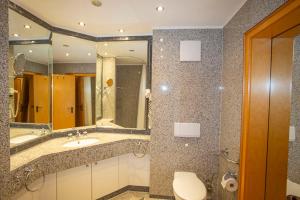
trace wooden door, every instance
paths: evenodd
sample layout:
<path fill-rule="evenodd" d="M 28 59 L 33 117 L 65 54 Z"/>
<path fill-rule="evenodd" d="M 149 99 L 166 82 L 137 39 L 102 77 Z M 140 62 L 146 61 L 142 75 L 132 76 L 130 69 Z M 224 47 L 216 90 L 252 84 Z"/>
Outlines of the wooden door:
<path fill-rule="evenodd" d="M 85 103 L 84 92 L 84 77 L 76 77 L 76 127 L 83 126 L 85 126 L 85 116 L 84 107 Z"/>
<path fill-rule="evenodd" d="M 34 119 L 34 123 L 45 123 L 45 124 L 49 123 L 50 114 L 49 109 L 50 111 L 50 91 L 49 93 L 50 88 L 49 81 L 49 77 L 44 75 L 33 75 L 33 107 Z"/>
<path fill-rule="evenodd" d="M 53 128 L 54 130 L 59 129 L 70 128 L 75 127 L 75 76 L 71 75 L 53 75 Z"/>
<path fill-rule="evenodd" d="M 288 160 L 288 144 L 291 84 L 291 62 L 290 57 L 291 43 L 290 39 L 273 39 L 300 24 L 300 0 L 290 0 L 285 4 L 257 25 L 249 30 L 245 35 L 244 82 L 242 123 L 240 179 L 239 182 L 239 199 L 244 200 L 282 200 L 286 199 L 287 170 Z M 294 36 L 296 32 L 291 32 L 288 37 Z"/>

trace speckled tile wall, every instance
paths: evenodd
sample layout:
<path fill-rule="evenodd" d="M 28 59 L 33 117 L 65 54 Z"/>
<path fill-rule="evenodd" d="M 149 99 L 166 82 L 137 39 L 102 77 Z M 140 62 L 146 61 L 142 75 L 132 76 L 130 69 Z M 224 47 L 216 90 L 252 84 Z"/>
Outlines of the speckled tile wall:
<path fill-rule="evenodd" d="M 260 21 L 285 2 L 287 0 L 248 0 L 224 28 L 224 56 L 223 60 L 222 83 L 224 90 L 222 94 L 221 124 L 220 149 L 229 148 L 231 158 L 235 159 L 239 159 L 241 117 L 242 95 L 243 64 L 243 34 Z M 221 159 L 220 162 L 219 177 L 222 177 L 225 172 L 229 170 L 236 171 L 238 170 L 238 166 L 232 165 Z M 218 190 L 221 192 L 220 199 L 225 199 L 226 196 L 230 196 L 233 194 L 223 194 L 223 190 Z"/>
<path fill-rule="evenodd" d="M 154 195 L 173 196 L 172 184 L 174 171 L 180 170 L 196 172 L 199 177 L 204 181 L 212 177 L 218 170 L 218 157 L 216 154 L 219 149 L 219 142 L 220 96 L 219 88 L 220 82 L 220 72 L 222 65 L 222 48 L 223 33 L 222 29 L 208 29 L 203 30 L 155 30 L 153 33 L 153 57 L 152 74 L 153 78 L 152 82 L 153 98 L 153 128 L 151 131 L 151 161 L 150 194 Z M 180 62 L 180 40 L 202 40 L 202 58 L 201 62 Z M 201 138 L 175 138 L 173 135 L 174 122 L 192 122 L 201 124 Z M 163 37 L 163 43 L 159 40 Z M 190 144 L 186 148 L 185 144 Z"/>
<path fill-rule="evenodd" d="M 8 45 L 8 0 L 0 0 L 0 59 L 0 199 L 5 199 L 6 194 L 8 190 L 9 184 L 8 184 L 10 168 L 9 137 L 9 131 L 8 100 Z"/>
<path fill-rule="evenodd" d="M 294 62 L 293 71 L 292 92 L 292 102 L 291 123 L 290 121 L 291 126 L 295 126 L 296 134 L 296 141 L 292 142 L 289 143 L 289 155 L 288 172 L 288 176 L 290 180 L 299 184 L 300 184 L 300 36 L 298 36 L 294 41 Z"/>

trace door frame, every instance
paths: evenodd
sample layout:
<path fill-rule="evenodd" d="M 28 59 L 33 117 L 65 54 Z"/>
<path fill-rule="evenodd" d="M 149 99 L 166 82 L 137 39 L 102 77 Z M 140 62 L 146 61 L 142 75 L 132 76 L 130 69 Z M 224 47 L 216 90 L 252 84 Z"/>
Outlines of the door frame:
<path fill-rule="evenodd" d="M 266 187 L 267 183 L 267 170 L 270 157 L 268 160 L 268 151 L 270 151 L 270 144 L 268 150 L 269 130 L 269 112 L 270 94 L 271 90 L 270 86 L 271 60 L 272 47 L 271 43 L 273 38 L 300 24 L 300 0 L 289 0 L 269 16 L 245 33 L 244 38 L 244 64 L 243 93 L 241 141 L 239 193 L 238 195 L 240 200 L 257 200 L 270 199 L 266 194 L 273 192 L 271 187 Z M 282 177 L 274 177 L 271 179 L 282 186 L 282 190 L 276 192 L 281 196 L 284 196 L 286 192 L 286 183 L 282 182 Z M 275 159 L 282 160 L 282 165 L 288 165 L 287 159 L 288 155 L 280 155 Z M 275 142 L 288 143 L 288 139 Z M 282 145 L 287 149 L 289 145 Z M 283 150 L 288 152 L 288 149 Z"/>

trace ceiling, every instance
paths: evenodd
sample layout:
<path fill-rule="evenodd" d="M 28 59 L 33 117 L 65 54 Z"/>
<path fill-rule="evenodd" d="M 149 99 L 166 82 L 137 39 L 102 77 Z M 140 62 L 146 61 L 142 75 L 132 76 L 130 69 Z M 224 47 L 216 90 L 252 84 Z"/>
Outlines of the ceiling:
<path fill-rule="evenodd" d="M 94 7 L 89 0 L 11 0 L 15 3 L 42 19 L 54 26 L 71 30 L 95 36 L 97 36 L 140 35 L 151 34 L 153 29 L 162 28 L 221 28 L 226 24 L 245 2 L 247 0 L 102 0 L 102 7 Z M 165 8 L 163 12 L 157 12 L 156 7 L 160 5 Z M 77 24 L 82 21 L 87 25 L 82 27 Z M 124 33 L 120 33 L 118 29 L 125 29 Z"/>
<path fill-rule="evenodd" d="M 9 40 L 34 40 L 49 39 L 50 33 L 50 31 L 37 24 L 30 20 L 15 12 L 10 9 L 9 10 Z M 24 26 L 28 25 L 32 28 L 28 29 L 25 29 Z M 13 36 L 16 32 L 19 36 L 17 37 Z"/>
<path fill-rule="evenodd" d="M 122 41 L 118 42 L 101 42 L 97 43 L 97 53 L 102 56 L 105 57 L 116 57 L 116 60 L 117 64 L 143 64 L 147 63 L 147 48 L 148 42 L 146 41 Z"/>

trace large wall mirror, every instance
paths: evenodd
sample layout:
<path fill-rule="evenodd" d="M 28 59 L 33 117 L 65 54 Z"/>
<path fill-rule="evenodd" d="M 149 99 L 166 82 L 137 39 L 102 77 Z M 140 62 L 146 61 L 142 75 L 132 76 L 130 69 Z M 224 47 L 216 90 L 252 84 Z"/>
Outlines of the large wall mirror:
<path fill-rule="evenodd" d="M 11 148 L 52 134 L 50 138 L 58 132 L 69 131 L 78 131 L 74 129 L 98 128 L 97 131 L 114 132 L 132 133 L 133 130 L 138 132 L 144 130 L 148 133 L 151 124 L 149 118 L 149 106 L 151 99 L 151 36 L 114 37 L 100 38 L 86 35 L 62 29 L 58 29 L 23 11 L 19 12 L 17 8 L 13 7 L 9 10 L 9 32 L 10 38 L 9 59 L 9 99 Z"/>
<path fill-rule="evenodd" d="M 52 38 L 53 44 L 53 91 L 53 128 L 54 130 L 95 125 L 95 109 L 96 63 L 96 42 L 85 40 L 74 37 L 54 33 Z"/>
<path fill-rule="evenodd" d="M 97 58 L 96 105 L 96 112 L 97 126 L 111 128 L 121 128 L 142 129 L 146 129 L 147 125 L 147 90 L 147 80 L 148 58 L 148 41 L 115 41 L 111 42 L 99 42 L 97 45 Z"/>
<path fill-rule="evenodd" d="M 51 89 L 52 51 L 49 38 L 51 34 L 50 31 L 42 27 L 30 20 L 20 15 L 14 11 L 9 10 L 9 36 L 10 40 L 9 53 L 9 106 L 11 146 L 14 146 L 36 138 L 51 132 Z"/>

